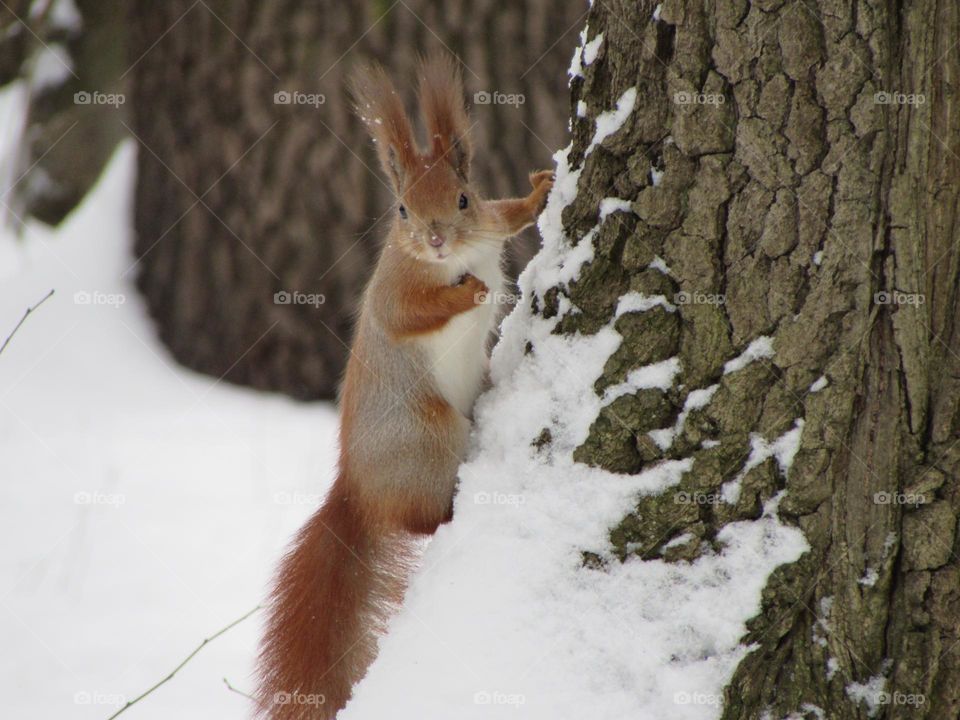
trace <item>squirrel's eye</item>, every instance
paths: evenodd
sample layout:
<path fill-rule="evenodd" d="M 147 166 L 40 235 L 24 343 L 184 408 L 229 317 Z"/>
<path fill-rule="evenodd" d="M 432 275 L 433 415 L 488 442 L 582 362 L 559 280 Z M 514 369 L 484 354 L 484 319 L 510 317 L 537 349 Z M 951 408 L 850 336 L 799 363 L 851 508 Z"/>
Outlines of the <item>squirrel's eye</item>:
<path fill-rule="evenodd" d="M 459 199 L 459 209 L 462 210 L 466 209 L 468 205 L 468 200 L 465 194 L 461 193 Z"/>
<path fill-rule="evenodd" d="M 399 205 L 399 213 L 401 217 L 401 218 L 406 219 L 407 217 L 407 213 L 406 209 L 403 205 Z"/>

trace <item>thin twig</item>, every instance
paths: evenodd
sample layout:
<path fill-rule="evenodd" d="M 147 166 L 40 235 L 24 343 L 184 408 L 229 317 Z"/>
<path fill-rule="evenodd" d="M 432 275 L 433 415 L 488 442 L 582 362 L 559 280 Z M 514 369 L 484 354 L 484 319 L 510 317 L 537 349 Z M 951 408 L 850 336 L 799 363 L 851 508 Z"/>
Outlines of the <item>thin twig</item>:
<path fill-rule="evenodd" d="M 249 694 L 243 691 L 238 689 L 231 684 L 225 676 L 223 679 L 224 683 L 229 690 L 242 696 L 256 703 L 256 698 Z"/>
<path fill-rule="evenodd" d="M 29 315 L 43 304 L 48 299 L 55 293 L 54 289 L 51 289 L 42 299 L 32 306 L 27 308 L 20 320 L 8 336 L 0 348 L 0 355 L 4 351 L 13 337 L 23 324 Z"/>
<path fill-rule="evenodd" d="M 180 670 L 209 643 L 246 619 L 262 608 L 262 605 L 258 605 L 211 636 L 205 639 L 178 665 L 164 678 L 132 700 L 128 702 L 114 714 L 110 716 L 107 720 L 113 720 L 132 706 L 152 693 L 160 687 L 172 679 L 176 674 Z"/>

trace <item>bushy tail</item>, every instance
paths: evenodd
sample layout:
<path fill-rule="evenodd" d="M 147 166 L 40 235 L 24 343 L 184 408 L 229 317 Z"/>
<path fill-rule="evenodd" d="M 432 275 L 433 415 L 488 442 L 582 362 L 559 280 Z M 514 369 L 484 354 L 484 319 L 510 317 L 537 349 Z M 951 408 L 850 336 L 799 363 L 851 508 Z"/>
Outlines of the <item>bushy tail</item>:
<path fill-rule="evenodd" d="M 259 659 L 260 686 L 257 695 L 259 716 L 275 720 L 326 720 L 333 717 L 348 702 L 353 684 L 362 678 L 375 654 L 377 637 L 393 607 L 401 600 L 409 556 L 408 539 L 384 530 L 366 518 L 342 477 L 336 481 L 325 502 L 300 531 L 279 567 Z"/>

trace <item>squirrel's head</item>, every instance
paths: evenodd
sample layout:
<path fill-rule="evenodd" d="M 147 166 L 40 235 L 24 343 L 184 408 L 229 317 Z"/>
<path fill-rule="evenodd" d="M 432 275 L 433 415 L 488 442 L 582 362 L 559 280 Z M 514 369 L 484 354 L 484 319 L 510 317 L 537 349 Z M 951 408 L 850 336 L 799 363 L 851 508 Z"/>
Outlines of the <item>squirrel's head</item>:
<path fill-rule="evenodd" d="M 423 151 L 415 139 L 400 97 L 384 71 L 378 66 L 368 66 L 355 75 L 353 83 L 356 111 L 373 137 L 381 164 L 391 184 L 395 199 L 393 210 L 400 230 L 397 236 L 402 249 L 418 259 L 431 262 L 445 262 L 447 258 L 461 256 L 473 245 L 483 240 L 473 232 L 477 224 L 477 207 L 480 201 L 469 185 L 471 151 L 468 134 L 469 122 L 464 103 L 461 77 L 454 60 L 446 54 L 434 54 L 420 62 L 419 100 L 422 116 L 429 140 L 429 150 Z"/>

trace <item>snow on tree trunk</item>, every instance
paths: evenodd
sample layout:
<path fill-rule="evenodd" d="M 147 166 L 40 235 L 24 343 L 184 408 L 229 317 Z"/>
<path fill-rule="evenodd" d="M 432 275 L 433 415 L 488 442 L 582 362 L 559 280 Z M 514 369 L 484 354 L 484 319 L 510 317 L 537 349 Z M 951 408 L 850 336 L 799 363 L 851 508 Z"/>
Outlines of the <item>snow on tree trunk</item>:
<path fill-rule="evenodd" d="M 960 712 L 960 572 L 956 555 L 960 363 L 957 215 L 960 128 L 950 90 L 958 74 L 958 8 L 921 0 L 893 15 L 887 3 L 782 2 L 596 1 L 570 69 L 572 142 L 558 157 L 557 184 L 540 224 L 544 246 L 521 278 L 522 295 L 491 361 L 495 385 L 476 407 L 476 449 L 462 469 L 454 522 L 438 532 L 380 655 L 344 717 L 490 717 L 490 705 L 521 707 L 524 718 L 947 718 Z"/>

